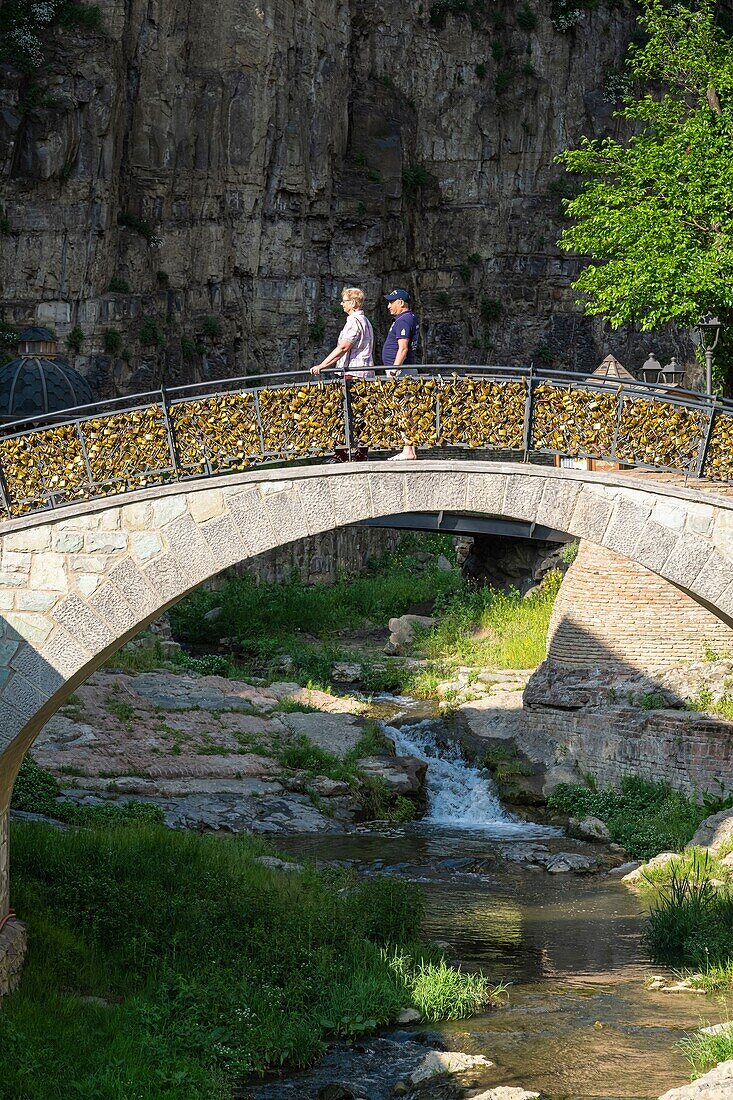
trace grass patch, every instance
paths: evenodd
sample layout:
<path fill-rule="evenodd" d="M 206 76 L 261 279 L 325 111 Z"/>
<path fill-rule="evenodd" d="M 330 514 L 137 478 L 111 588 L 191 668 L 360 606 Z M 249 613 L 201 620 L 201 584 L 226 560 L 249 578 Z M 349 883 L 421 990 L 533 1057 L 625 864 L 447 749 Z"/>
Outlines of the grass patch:
<path fill-rule="evenodd" d="M 702 978 L 711 967 L 722 975 L 730 973 L 733 962 L 733 894 L 730 888 L 714 886 L 711 880 L 711 862 L 706 852 L 696 852 L 685 866 L 677 865 L 672 867 L 668 882 L 659 887 L 643 933 L 643 940 L 653 959 L 657 962 L 675 966 L 688 966 L 702 971 Z"/>
<path fill-rule="evenodd" d="M 155 825 L 163 823 L 164 815 L 160 808 L 151 804 L 133 800 L 123 803 L 113 802 L 83 807 L 72 801 L 61 799 L 61 788 L 57 779 L 40 767 L 30 755 L 25 756 L 14 785 L 11 806 L 15 810 L 43 815 L 70 824 L 89 828 L 124 827 L 143 824 Z"/>
<path fill-rule="evenodd" d="M 719 1063 L 733 1059 L 733 1027 L 728 1031 L 715 1035 L 703 1035 L 698 1033 L 683 1040 L 680 1045 L 691 1065 L 693 1079 L 697 1078 Z"/>
<path fill-rule="evenodd" d="M 733 697 L 727 692 L 716 700 L 709 689 L 701 689 L 697 696 L 686 701 L 687 709 L 703 712 L 724 718 L 729 721 L 733 721 Z"/>
<path fill-rule="evenodd" d="M 419 641 L 420 652 L 430 659 L 457 664 L 514 669 L 533 668 L 545 658 L 547 631 L 552 608 L 562 579 L 560 571 L 552 571 L 548 576 L 540 591 L 527 600 L 514 591 L 507 593 L 487 588 L 464 587 L 445 598 L 439 611 L 441 617 L 438 626 Z"/>
<path fill-rule="evenodd" d="M 430 1019 L 463 1016 L 491 999 L 492 991 L 484 978 L 460 974 L 418 945 L 423 915 L 422 896 L 413 886 L 390 879 L 357 882 L 342 873 L 280 875 L 254 862 L 265 846 L 256 839 L 221 840 L 151 828 L 60 833 L 40 826 L 12 825 L 13 904 L 29 926 L 31 949 L 20 991 L 5 1000 L 0 1015 L 0 1097 L 4 1100 L 40 1100 L 69 1095 L 97 1100 L 170 1100 L 223 1100 L 245 1075 L 289 1064 L 303 1067 L 319 1056 L 328 1037 L 357 1035 L 391 1021 L 405 1004 L 413 1004 Z M 82 1001 L 89 996 L 104 998 L 107 1006 Z"/>
<path fill-rule="evenodd" d="M 638 859 L 647 859 L 664 850 L 679 851 L 690 841 L 700 823 L 711 814 L 733 805 L 733 799 L 720 799 L 707 795 L 698 802 L 673 789 L 666 784 L 654 782 L 637 777 L 624 777 L 620 790 L 609 788 L 601 790 L 570 784 L 560 784 L 548 799 L 548 809 L 576 817 L 595 816 L 604 821 L 608 827 L 613 841 L 622 845 L 628 854 Z"/>

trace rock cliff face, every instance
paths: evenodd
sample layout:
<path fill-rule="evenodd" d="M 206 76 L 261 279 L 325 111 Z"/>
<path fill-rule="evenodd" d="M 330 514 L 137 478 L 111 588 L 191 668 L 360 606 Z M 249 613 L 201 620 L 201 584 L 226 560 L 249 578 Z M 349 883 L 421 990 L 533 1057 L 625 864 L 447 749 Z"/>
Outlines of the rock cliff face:
<path fill-rule="evenodd" d="M 338 293 L 344 284 L 364 285 L 381 336 L 386 328 L 379 293 L 393 285 L 408 285 L 425 320 L 425 359 L 434 362 L 527 362 L 588 369 L 608 350 L 608 333 L 578 313 L 569 284 L 579 266 L 557 250 L 564 174 L 552 157 L 582 134 L 614 133 L 612 86 L 634 26 L 630 6 L 600 6 L 563 33 L 553 25 L 549 0 L 518 6 L 506 0 L 462 5 L 473 14 L 446 14 L 446 0 L 396 6 L 377 0 L 243 0 L 101 0 L 104 32 L 49 30 L 34 99 L 27 78 L 8 65 L 3 68 L 0 108 L 0 165 L 4 211 L 0 281 L 5 322 L 52 324 L 62 336 L 78 324 L 85 337 L 77 362 L 103 394 L 237 373 L 259 373 L 309 366 L 339 331 Z M 630 336 L 613 336 L 609 345 L 633 366 L 647 351 Z"/>

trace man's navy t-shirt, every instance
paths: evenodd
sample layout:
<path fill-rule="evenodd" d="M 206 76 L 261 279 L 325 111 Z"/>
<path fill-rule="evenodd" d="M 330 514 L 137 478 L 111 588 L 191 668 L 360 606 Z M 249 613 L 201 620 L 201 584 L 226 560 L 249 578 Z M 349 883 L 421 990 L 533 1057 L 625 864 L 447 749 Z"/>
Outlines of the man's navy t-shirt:
<path fill-rule="evenodd" d="M 399 348 L 398 341 L 405 338 L 409 340 L 407 357 L 404 362 L 406 366 L 416 363 L 416 356 L 419 340 L 419 322 L 413 311 L 407 310 L 396 317 L 390 329 L 382 349 L 382 363 L 386 366 L 393 366 L 397 357 Z"/>

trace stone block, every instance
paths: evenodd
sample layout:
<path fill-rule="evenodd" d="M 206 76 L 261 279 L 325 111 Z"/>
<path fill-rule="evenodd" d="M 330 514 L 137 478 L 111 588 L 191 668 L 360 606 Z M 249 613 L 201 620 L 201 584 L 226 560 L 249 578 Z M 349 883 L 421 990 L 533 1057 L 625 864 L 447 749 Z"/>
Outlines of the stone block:
<path fill-rule="evenodd" d="M 324 477 L 310 479 L 296 483 L 296 490 L 309 534 L 317 534 L 324 531 L 329 530 L 335 526 L 334 502 L 330 490 L 329 479 Z"/>
<path fill-rule="evenodd" d="M 0 666 L 4 667 L 8 666 L 12 658 L 19 648 L 21 643 L 18 639 L 0 641 Z"/>
<path fill-rule="evenodd" d="M 139 561 L 147 561 L 161 552 L 163 548 L 163 544 L 161 536 L 156 532 L 151 532 L 135 531 L 130 536 L 130 550 L 132 557 Z"/>
<path fill-rule="evenodd" d="M 64 531 L 57 530 L 53 532 L 53 550 L 59 553 L 74 553 L 82 550 L 84 542 L 84 536 L 82 532 Z"/>
<path fill-rule="evenodd" d="M 6 627 L 14 630 L 17 636 L 25 639 L 34 644 L 41 644 L 47 639 L 53 628 L 52 622 L 44 614 L 33 612 L 6 612 L 4 616 Z"/>
<path fill-rule="evenodd" d="M 63 555 L 49 551 L 45 551 L 34 554 L 30 574 L 29 584 L 31 588 L 41 591 L 67 592 L 69 587 L 69 583 L 66 571 L 66 563 Z"/>
<path fill-rule="evenodd" d="M 0 588 L 5 587 L 16 587 L 14 588 L 24 587 L 27 583 L 27 575 L 20 573 L 8 572 L 0 571 Z"/>
<path fill-rule="evenodd" d="M 185 513 L 168 524 L 164 530 L 165 539 L 170 549 L 184 565 L 182 573 L 183 578 L 198 580 L 205 580 L 217 570 L 212 565 L 209 548 L 199 528 L 189 514 Z"/>
<path fill-rule="evenodd" d="M 537 522 L 561 531 L 568 531 L 571 520 L 582 486 L 582 482 L 565 478 L 548 478 L 545 483 L 543 494 L 537 512 Z"/>
<path fill-rule="evenodd" d="M 43 550 L 49 547 L 51 536 L 50 528 L 46 525 L 8 533 L 1 538 L 2 551 L 12 551 L 27 552 Z"/>
<path fill-rule="evenodd" d="M 253 556 L 269 549 L 278 544 L 278 537 L 273 529 L 262 497 L 255 487 L 242 492 L 233 494 L 229 502 L 230 513 L 248 550 L 248 556 Z"/>
<path fill-rule="evenodd" d="M 172 551 L 151 561 L 144 566 L 142 573 L 146 584 L 155 594 L 157 606 L 161 606 L 180 597 L 196 585 L 196 579 L 188 580 L 184 563 Z"/>
<path fill-rule="evenodd" d="M 20 672 L 14 671 L 2 691 L 0 698 L 2 705 L 8 705 L 28 721 L 47 703 L 48 696 L 44 693 Z"/>
<path fill-rule="evenodd" d="M 502 515 L 507 482 L 506 475 L 483 472 L 468 475 L 466 506 L 467 510 L 486 515 Z"/>
<path fill-rule="evenodd" d="M 96 590 L 100 583 L 100 577 L 94 574 L 83 574 L 77 577 L 76 582 L 77 589 L 82 596 L 87 597 Z"/>
<path fill-rule="evenodd" d="M 33 561 L 33 554 L 29 552 L 23 552 L 3 550 L 2 557 L 2 569 L 7 572 L 12 573 L 20 573 L 28 575 Z"/>
<path fill-rule="evenodd" d="M 704 536 L 710 536 L 713 530 L 717 510 L 715 506 L 687 501 L 686 506 L 687 515 L 685 528 L 688 532 Z"/>
<path fill-rule="evenodd" d="M 685 525 L 686 515 L 686 509 L 684 505 L 671 499 L 660 498 L 655 502 L 653 512 L 653 518 L 656 523 L 671 530 L 678 531 L 682 531 Z"/>
<path fill-rule="evenodd" d="M 359 520 L 372 517 L 372 499 L 370 489 L 370 476 L 366 474 L 339 473 L 329 478 L 336 522 L 337 526 L 344 526 Z"/>
<path fill-rule="evenodd" d="M 696 578 L 705 566 L 712 553 L 712 546 L 710 541 L 694 535 L 683 534 L 678 537 L 674 548 L 664 564 L 663 574 L 666 578 L 688 590 L 692 589 Z"/>
<path fill-rule="evenodd" d="M 63 686 L 66 677 L 51 665 L 45 656 L 34 647 L 25 643 L 13 658 L 11 664 L 13 669 L 24 676 L 33 686 L 46 696 L 50 697 Z"/>
<path fill-rule="evenodd" d="M 152 611 L 159 606 L 160 601 L 154 590 L 149 585 L 141 572 L 130 559 L 124 559 L 113 567 L 109 574 L 108 579 L 131 606 L 145 612 L 146 616 Z"/>
<path fill-rule="evenodd" d="M 121 518 L 122 528 L 128 531 L 149 531 L 154 527 L 152 506 L 149 502 L 124 505 L 121 510 Z"/>
<path fill-rule="evenodd" d="M 458 511 L 465 511 L 468 486 L 468 474 L 461 471 L 421 471 L 418 462 L 415 469 L 411 466 L 405 475 L 406 495 L 405 509 L 409 511 L 418 511 L 439 512 L 443 510 Z"/>
<path fill-rule="evenodd" d="M 55 530 L 61 531 L 72 530 L 94 530 L 98 528 L 100 522 L 98 514 L 80 514 L 68 519 L 58 521 L 55 525 Z"/>
<path fill-rule="evenodd" d="M 15 609 L 19 611 L 32 611 L 41 612 L 50 610 L 60 598 L 60 593 L 51 593 L 40 591 L 23 589 L 17 592 L 15 602 Z"/>
<path fill-rule="evenodd" d="M 545 478 L 538 476 L 516 475 L 512 474 L 507 476 L 507 480 L 503 512 L 508 517 L 532 521 L 536 520 L 545 483 Z"/>
<path fill-rule="evenodd" d="M 99 617 L 105 621 L 114 637 L 118 637 L 133 629 L 145 615 L 138 609 L 136 614 L 128 603 L 120 597 L 119 591 L 110 581 L 96 590 L 89 598 L 89 605 Z"/>
<path fill-rule="evenodd" d="M 74 555 L 70 560 L 71 569 L 75 572 L 98 573 L 102 573 L 106 571 L 111 556 L 99 553 L 97 554 L 82 554 Z"/>
<path fill-rule="evenodd" d="M 186 497 L 183 494 L 179 496 L 166 497 L 151 503 L 152 519 L 152 525 L 154 529 L 159 529 L 170 523 L 175 519 L 185 513 L 187 509 Z"/>
<path fill-rule="evenodd" d="M 269 515 L 270 523 L 278 538 L 279 543 L 286 543 L 296 541 L 308 533 L 308 527 L 300 498 L 292 482 L 287 482 L 288 488 L 275 493 L 273 485 L 266 485 L 267 492 L 263 493 L 264 506 Z"/>
<path fill-rule="evenodd" d="M 249 556 L 247 547 L 233 519 L 227 513 L 203 524 L 200 530 L 215 561 L 222 569 L 241 562 Z"/>
<path fill-rule="evenodd" d="M 128 546 L 128 532 L 100 530 L 87 533 L 85 548 L 88 554 L 102 553 L 109 554 L 126 550 Z"/>
<path fill-rule="evenodd" d="M 55 609 L 53 615 L 56 622 L 67 629 L 71 635 L 75 638 L 92 654 L 99 653 L 112 643 L 114 639 L 109 629 L 76 594 L 72 594 L 64 599 Z"/>
<path fill-rule="evenodd" d="M 714 604 L 727 588 L 733 584 L 733 563 L 716 551 L 714 551 L 695 580 L 695 591 L 697 595 Z"/>
<path fill-rule="evenodd" d="M 665 562 L 671 553 L 676 543 L 678 535 L 673 531 L 666 527 L 661 526 L 651 519 L 646 523 L 637 541 L 634 553 L 635 561 L 656 573 L 661 572 Z"/>
<path fill-rule="evenodd" d="M 370 494 L 372 503 L 372 509 L 371 516 L 376 517 L 400 513 L 405 510 L 406 488 L 406 474 L 399 472 L 381 471 L 369 475 Z"/>
<path fill-rule="evenodd" d="M 112 531 L 119 530 L 121 523 L 121 508 L 111 508 L 98 513 L 98 526 L 100 530 Z"/>
<path fill-rule="evenodd" d="M 651 508 L 632 503 L 622 498 L 616 501 L 607 527 L 602 539 L 603 545 L 615 551 L 628 557 L 633 557 L 636 544 L 643 533 L 651 512 Z"/>
<path fill-rule="evenodd" d="M 68 679 L 88 663 L 90 658 L 90 652 L 82 648 L 77 638 L 61 627 L 57 627 L 41 651 L 42 656 L 50 666 L 62 674 Z"/>
<path fill-rule="evenodd" d="M 224 496 L 221 490 L 208 489 L 188 494 L 188 509 L 195 523 L 201 524 L 222 514 L 224 510 Z"/>
<path fill-rule="evenodd" d="M 14 599 L 15 593 L 13 589 L 6 589 L 0 588 L 0 611 L 12 609 L 14 605 Z"/>
<path fill-rule="evenodd" d="M 602 544 L 604 534 L 613 510 L 613 500 L 585 485 L 580 493 L 569 524 L 569 533 L 586 539 L 597 544 Z"/>

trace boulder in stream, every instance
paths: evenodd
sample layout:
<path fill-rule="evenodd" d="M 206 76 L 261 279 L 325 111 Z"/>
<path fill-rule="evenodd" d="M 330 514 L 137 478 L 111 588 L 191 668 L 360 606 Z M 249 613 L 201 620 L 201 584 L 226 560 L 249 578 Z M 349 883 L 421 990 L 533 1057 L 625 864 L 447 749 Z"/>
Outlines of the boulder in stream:
<path fill-rule="evenodd" d="M 409 1080 L 413 1086 L 437 1076 L 453 1073 L 461 1073 L 476 1067 L 490 1067 L 494 1064 L 482 1055 L 469 1055 L 458 1052 L 431 1050 L 425 1056 L 420 1064 L 411 1074 Z"/>
<path fill-rule="evenodd" d="M 610 841 L 611 835 L 607 825 L 599 818 L 590 816 L 580 820 L 572 817 L 569 824 L 569 831 L 570 835 L 578 838 L 601 843 Z"/>
<path fill-rule="evenodd" d="M 667 1091 L 659 1100 L 730 1100 L 733 1095 L 733 1060 L 729 1060 L 720 1064 L 708 1073 L 691 1083 Z"/>
<path fill-rule="evenodd" d="M 469 1098 L 469 1100 L 541 1100 L 540 1094 L 536 1092 L 530 1092 L 520 1087 L 508 1086 L 499 1086 L 475 1095 Z"/>
<path fill-rule="evenodd" d="M 413 643 L 415 636 L 415 627 L 427 631 L 436 625 L 437 620 L 431 617 L 418 615 L 406 615 L 390 619 L 388 624 L 390 632 L 390 638 L 384 648 L 385 655 L 395 655 L 406 652 Z"/>
<path fill-rule="evenodd" d="M 369 777 L 381 779 L 394 794 L 407 795 L 418 795 L 422 789 L 427 769 L 427 763 L 414 756 L 397 756 L 379 755 L 363 758 L 357 761 L 358 768 Z"/>

